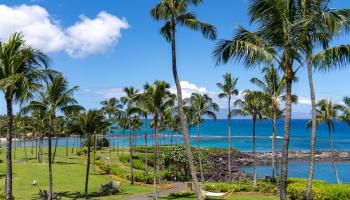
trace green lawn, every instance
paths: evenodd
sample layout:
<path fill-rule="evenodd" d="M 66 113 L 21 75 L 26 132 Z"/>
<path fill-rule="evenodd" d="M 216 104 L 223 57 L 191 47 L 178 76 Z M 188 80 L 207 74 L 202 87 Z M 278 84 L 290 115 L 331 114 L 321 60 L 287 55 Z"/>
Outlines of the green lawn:
<path fill-rule="evenodd" d="M 16 159 L 13 164 L 13 173 L 14 195 L 17 200 L 38 199 L 38 189 L 48 189 L 48 167 L 47 163 L 39 163 L 35 160 L 28 149 L 28 155 L 32 158 L 27 164 L 25 161 L 23 148 L 19 148 L 17 151 Z M 84 190 L 85 176 L 85 166 L 82 159 L 81 161 L 76 155 L 71 155 L 67 158 L 65 157 L 64 148 L 59 148 L 56 157 L 53 167 L 54 191 L 60 193 L 63 199 L 71 199 L 76 198 L 82 194 Z M 101 197 L 92 197 L 91 199 L 105 200 L 114 199 L 127 199 L 127 196 L 152 192 L 152 188 L 144 186 L 132 186 L 128 184 L 122 184 L 122 192 L 116 195 Z M 93 195 L 97 193 L 99 185 L 107 183 L 112 179 L 104 175 L 96 174 L 92 171 L 90 174 L 89 185 L 89 193 Z M 4 162 L 0 164 L 0 189 L 2 192 L 4 187 L 5 159 L 5 154 L 2 149 L 1 158 Z M 32 185 L 33 180 L 37 180 L 37 186 Z"/>

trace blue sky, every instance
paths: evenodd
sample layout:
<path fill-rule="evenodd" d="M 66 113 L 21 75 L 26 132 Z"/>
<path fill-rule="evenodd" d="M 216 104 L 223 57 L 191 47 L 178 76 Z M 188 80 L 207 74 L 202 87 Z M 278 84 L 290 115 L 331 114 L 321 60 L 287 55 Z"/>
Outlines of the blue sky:
<path fill-rule="evenodd" d="M 7 38 L 11 31 L 24 29 L 30 36 L 27 37 L 32 43 L 48 52 L 52 60 L 51 67 L 64 73 L 71 84 L 80 86 L 80 90 L 76 93 L 76 97 L 82 105 L 88 108 L 96 108 L 101 100 L 109 97 L 122 95 L 121 88 L 132 85 L 140 89 L 145 82 L 152 82 L 157 79 L 166 80 L 173 85 L 171 66 L 170 46 L 159 34 L 160 23 L 153 20 L 150 15 L 150 9 L 156 4 L 156 0 L 113 0 L 108 1 L 94 0 L 62 0 L 58 1 L 50 0 L 34 0 L 30 1 L 10 0 L 2 0 L 0 10 L 5 8 L 7 15 L 0 15 L 0 28 L 5 26 L 5 30 L 0 30 L 0 36 L 2 40 Z M 218 91 L 216 83 L 221 81 L 224 72 L 231 72 L 235 77 L 239 77 L 238 89 L 243 90 L 248 88 L 255 89 L 249 82 L 250 78 L 262 76 L 259 69 L 246 70 L 238 63 L 231 63 L 227 65 L 216 67 L 211 53 L 216 42 L 204 39 L 199 33 L 181 29 L 177 32 L 178 52 L 178 71 L 188 93 L 192 91 L 198 91 L 207 92 L 214 97 Z M 232 35 L 235 25 L 242 25 L 251 29 L 247 15 L 248 0 L 206 0 L 203 5 L 190 9 L 197 13 L 199 19 L 214 24 L 218 30 L 218 38 L 223 39 L 228 38 Z M 326 74 L 316 71 L 315 80 L 317 98 L 332 98 L 333 101 L 340 102 L 343 96 L 350 95 L 349 83 L 350 65 L 347 69 Z M 300 80 L 293 88 L 294 92 L 300 96 L 301 102 L 294 107 L 294 118 L 304 118 L 309 116 L 308 89 L 308 84 L 305 70 L 300 70 L 298 76 Z M 350 3 L 344 0 L 333 0 L 330 6 L 336 8 L 350 8 Z M 350 36 L 346 35 L 335 41 L 335 44 L 350 42 Z M 4 101 L 1 101 L 0 113 L 5 113 Z M 56 38 L 64 38 L 65 44 L 59 41 L 51 42 Z M 105 33 L 109 30 L 115 30 L 109 35 Z M 37 22 L 38 26 L 30 26 Z M 218 103 L 225 105 L 222 101 Z"/>

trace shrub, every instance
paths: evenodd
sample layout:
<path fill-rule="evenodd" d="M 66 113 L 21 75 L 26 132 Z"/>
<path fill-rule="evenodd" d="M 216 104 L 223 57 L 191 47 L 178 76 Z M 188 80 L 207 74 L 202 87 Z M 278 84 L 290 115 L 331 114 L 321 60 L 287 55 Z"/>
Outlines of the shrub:
<path fill-rule="evenodd" d="M 277 188 L 275 184 L 269 182 L 265 182 L 261 181 L 263 182 L 258 182 L 256 187 L 253 187 L 251 183 L 247 182 L 248 183 L 209 183 L 204 185 L 204 190 L 215 192 L 226 192 L 230 191 L 239 192 L 254 192 L 271 193 L 275 193 L 277 192 Z"/>
<path fill-rule="evenodd" d="M 324 181 L 319 181 L 315 180 L 313 183 L 312 192 L 312 196 L 313 200 L 346 200 L 350 199 L 350 185 L 348 184 L 339 185 L 333 184 L 328 184 Z M 305 193 L 307 181 L 304 179 L 289 179 L 288 181 L 288 185 L 287 189 L 288 195 L 291 200 L 304 200 L 305 198 Z"/>
<path fill-rule="evenodd" d="M 171 198 L 182 198 L 191 197 L 196 194 L 195 193 L 194 191 L 179 191 L 181 192 L 170 193 L 169 196 Z"/>

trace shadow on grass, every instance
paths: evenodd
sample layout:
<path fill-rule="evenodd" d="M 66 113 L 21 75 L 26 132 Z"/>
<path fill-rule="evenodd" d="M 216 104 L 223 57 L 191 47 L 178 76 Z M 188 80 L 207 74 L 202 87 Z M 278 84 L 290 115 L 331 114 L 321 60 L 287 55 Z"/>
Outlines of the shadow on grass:
<path fill-rule="evenodd" d="M 59 161 L 55 161 L 54 164 L 59 165 L 75 165 L 80 163 L 75 162 L 71 162 Z"/>
<path fill-rule="evenodd" d="M 64 192 L 60 192 L 57 194 L 61 197 L 70 198 L 74 199 L 77 198 L 84 198 L 85 196 L 85 194 L 80 192 L 75 192 L 65 191 Z M 88 195 L 89 198 L 104 197 L 111 196 L 128 195 L 129 193 L 121 191 L 114 194 L 108 194 L 96 192 L 90 193 Z"/>

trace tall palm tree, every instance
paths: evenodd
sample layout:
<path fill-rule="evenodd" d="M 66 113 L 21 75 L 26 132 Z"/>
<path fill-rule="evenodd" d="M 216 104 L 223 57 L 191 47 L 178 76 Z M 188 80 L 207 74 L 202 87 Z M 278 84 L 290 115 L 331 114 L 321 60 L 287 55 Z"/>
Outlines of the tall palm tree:
<path fill-rule="evenodd" d="M 48 153 L 49 175 L 49 199 L 52 200 L 53 188 L 52 165 L 52 148 L 51 150 L 52 145 L 51 136 L 53 135 L 54 127 L 54 123 L 58 112 L 63 112 L 74 109 L 81 106 L 77 105 L 77 100 L 74 99 L 73 94 L 78 88 L 77 86 L 69 87 L 68 81 L 65 78 L 58 74 L 51 77 L 46 82 L 46 87 L 43 93 L 44 98 L 40 101 L 33 100 L 26 106 L 22 108 L 22 112 L 38 111 L 38 110 L 46 112 L 48 117 Z"/>
<path fill-rule="evenodd" d="M 280 109 L 279 100 L 283 99 L 284 89 L 284 80 L 280 77 L 276 68 L 272 64 L 270 67 L 266 67 L 262 69 L 262 73 L 264 73 L 263 79 L 255 78 L 257 77 L 251 79 L 251 83 L 255 84 L 261 91 L 270 98 L 271 104 L 267 108 L 268 113 L 267 116 L 272 119 L 272 128 L 273 132 L 272 139 L 272 175 L 273 181 L 275 178 L 275 168 L 278 162 L 277 147 L 277 129 L 276 125 L 277 119 L 281 117 L 282 113 Z"/>
<path fill-rule="evenodd" d="M 76 105 L 75 107 L 69 110 L 65 110 L 64 115 L 64 116 L 66 123 L 67 130 L 66 131 L 66 157 L 68 157 L 68 143 L 70 135 L 70 127 L 74 127 L 75 124 L 76 126 L 76 121 L 77 119 L 84 110 L 85 112 L 85 108 L 82 106 Z M 74 148 L 74 143 L 73 146 Z"/>
<path fill-rule="evenodd" d="M 263 64 L 275 64 L 283 70 L 283 75 L 285 82 L 285 105 L 284 130 L 281 165 L 281 171 L 279 189 L 279 195 L 281 200 L 286 200 L 286 191 L 288 171 L 288 158 L 290 135 L 291 114 L 292 106 L 292 84 L 300 62 L 298 52 L 300 45 L 296 38 L 300 31 L 296 25 L 298 21 L 297 14 L 297 1 L 293 0 L 255 0 L 250 3 L 248 12 L 250 16 L 251 22 L 257 26 L 256 32 L 249 31 L 240 26 L 231 40 L 221 40 L 217 45 L 214 52 L 218 64 L 227 63 L 232 59 L 242 63 L 248 68 Z"/>
<path fill-rule="evenodd" d="M 218 86 L 221 91 L 218 96 L 220 97 L 218 98 L 227 98 L 228 100 L 228 114 L 227 118 L 228 122 L 228 163 L 229 181 L 233 180 L 232 179 L 231 174 L 231 114 L 232 116 L 231 109 L 231 101 L 233 97 L 238 95 L 239 93 L 239 89 L 238 91 L 237 86 L 238 78 L 234 78 L 231 74 L 232 73 L 227 73 L 223 76 L 224 82 L 222 83 L 217 83 L 217 88 Z"/>
<path fill-rule="evenodd" d="M 0 44 L 0 87 L 4 94 L 7 112 L 7 132 L 6 136 L 7 140 L 6 147 L 6 169 L 5 186 L 6 200 L 12 200 L 12 154 L 11 156 L 12 149 L 13 119 L 13 104 L 23 100 L 31 96 L 32 89 L 37 89 L 39 81 L 41 78 L 40 73 L 38 73 L 40 67 L 48 67 L 48 57 L 42 52 L 27 45 L 21 33 L 16 33 L 9 37 L 8 41 Z"/>
<path fill-rule="evenodd" d="M 119 100 L 113 97 L 107 100 L 101 102 L 103 112 L 108 116 L 108 119 L 111 123 L 112 121 L 114 116 L 118 115 L 123 106 L 124 105 L 120 104 Z M 108 132 L 109 138 L 109 162 L 111 168 L 112 164 L 112 157 L 111 153 L 112 149 L 111 148 L 112 144 L 111 129 L 110 127 L 109 129 L 109 134 Z"/>
<path fill-rule="evenodd" d="M 211 97 L 210 97 L 206 94 L 203 95 L 198 93 L 193 93 L 189 99 L 185 99 L 185 102 L 189 105 L 194 109 L 196 115 L 197 129 L 197 150 L 200 155 L 200 132 L 201 124 L 203 121 L 205 116 L 213 119 L 216 120 L 216 116 L 215 112 L 219 110 L 219 106 L 215 103 L 213 101 Z M 201 177 L 201 182 L 205 182 L 204 177 L 201 156 L 199 156 L 200 171 Z"/>
<path fill-rule="evenodd" d="M 93 138 L 92 138 L 94 135 L 102 130 L 107 128 L 110 124 L 104 119 L 103 113 L 97 110 L 89 110 L 89 111 L 81 115 L 78 119 L 78 123 L 81 130 L 84 134 L 86 136 L 87 152 L 86 170 L 85 185 L 85 197 L 87 200 L 88 196 L 88 186 L 90 166 L 90 158 L 91 146 L 93 142 Z"/>
<path fill-rule="evenodd" d="M 339 118 L 338 113 L 338 112 L 341 108 L 341 106 L 339 105 L 335 105 L 329 100 L 330 101 L 323 99 L 318 102 L 316 111 L 317 115 L 316 116 L 317 121 L 316 119 L 317 124 L 319 124 L 323 123 L 327 125 L 329 134 L 329 146 L 331 150 L 332 160 L 332 165 L 336 178 L 338 184 L 342 184 L 341 183 L 338 172 L 336 168 L 335 158 L 334 145 L 333 147 L 332 131 L 334 131 L 335 130 L 334 121 L 338 119 Z M 309 129 L 312 125 L 312 121 L 309 121 L 307 125 Z"/>
<path fill-rule="evenodd" d="M 147 97 L 142 101 L 146 102 L 149 111 L 153 118 L 153 126 L 154 132 L 153 141 L 153 151 L 154 183 L 154 199 L 157 199 L 157 168 L 159 160 L 158 161 L 159 156 L 158 141 L 158 132 L 160 119 L 162 118 L 162 114 L 173 108 L 174 102 L 174 96 L 169 92 L 170 85 L 164 81 L 156 81 L 153 85 L 145 84 L 144 89 L 146 95 L 143 97 Z"/>
<path fill-rule="evenodd" d="M 127 115 L 125 113 L 121 113 L 117 120 L 118 124 L 118 126 L 122 131 L 122 143 L 123 149 L 122 154 L 124 154 L 125 144 L 125 132 L 128 128 L 129 130 L 129 119 Z"/>
<path fill-rule="evenodd" d="M 235 115 L 239 115 L 246 116 L 250 115 L 252 117 L 253 123 L 253 130 L 252 128 L 253 138 L 253 172 L 254 180 L 253 185 L 255 188 L 257 184 L 256 167 L 256 120 L 259 119 L 263 119 L 264 115 L 263 110 L 264 112 L 264 107 L 270 102 L 267 102 L 268 98 L 267 97 L 264 93 L 257 91 L 245 91 L 245 94 L 243 100 L 239 99 L 234 102 L 234 106 L 239 107 L 233 111 Z"/>
<path fill-rule="evenodd" d="M 178 112 L 180 119 L 180 123 L 183 133 L 184 140 L 184 144 L 188 158 L 191 173 L 195 186 L 198 199 L 202 199 L 201 195 L 200 186 L 199 186 L 193 161 L 192 153 L 190 147 L 190 143 L 189 138 L 183 107 L 183 102 L 180 81 L 177 70 L 176 47 L 176 31 L 178 27 L 186 27 L 193 30 L 200 30 L 203 36 L 210 39 L 216 39 L 216 31 L 215 27 L 207 23 L 198 20 L 195 14 L 188 11 L 189 6 L 192 5 L 196 6 L 203 2 L 201 0 L 160 0 L 151 11 L 151 15 L 153 16 L 155 20 L 164 22 L 164 24 L 160 30 L 160 34 L 169 42 L 171 43 L 172 53 L 172 70 L 177 92 Z"/>

